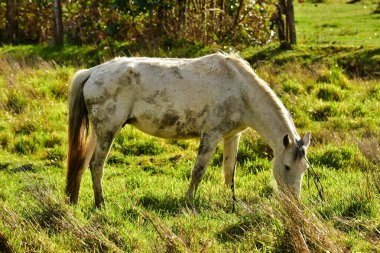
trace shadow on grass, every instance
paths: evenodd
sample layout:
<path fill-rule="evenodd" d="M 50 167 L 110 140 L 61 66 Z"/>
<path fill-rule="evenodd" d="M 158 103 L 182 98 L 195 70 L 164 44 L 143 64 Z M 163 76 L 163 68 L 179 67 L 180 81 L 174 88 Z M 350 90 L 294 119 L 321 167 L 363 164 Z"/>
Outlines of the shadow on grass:
<path fill-rule="evenodd" d="M 380 78 L 380 48 L 373 49 L 362 49 L 338 58 L 337 60 L 338 64 L 342 66 L 348 76 L 352 77 L 356 77 L 356 76 L 364 78 Z"/>
<path fill-rule="evenodd" d="M 170 196 L 166 195 L 161 197 L 151 195 L 147 195 L 140 198 L 139 202 L 145 209 L 159 213 L 163 213 L 172 215 L 180 213 L 184 208 L 196 212 L 208 205 L 202 198 L 196 197 L 191 201 L 185 196 L 177 197 L 179 196 Z"/>
<path fill-rule="evenodd" d="M 0 252 L 8 253 L 9 252 L 15 252 L 9 244 L 7 238 L 2 233 L 1 231 L 0 234 Z"/>
<path fill-rule="evenodd" d="M 253 235 L 255 238 L 253 248 L 257 250 L 264 251 L 267 247 L 267 238 L 263 240 L 260 239 L 261 233 L 260 228 L 269 226 L 264 219 L 263 221 L 263 217 L 255 217 L 247 217 L 240 221 L 234 224 L 227 227 L 221 231 L 217 235 L 217 239 L 222 243 L 231 243 L 236 242 L 240 243 L 247 239 Z M 285 234 L 277 237 L 277 239 L 274 238 L 272 239 L 277 241 L 274 244 L 273 252 L 294 252 L 294 249 L 290 242 L 289 235 L 285 233 Z"/>
<path fill-rule="evenodd" d="M 244 220 L 236 223 L 227 227 L 223 230 L 217 234 L 217 237 L 220 242 L 224 243 L 231 242 L 242 241 L 245 235 L 247 234 L 251 234 L 252 231 L 254 231 L 254 221 L 252 220 Z"/>
<path fill-rule="evenodd" d="M 380 78 L 380 48 L 368 48 L 344 46 L 295 46 L 292 48 L 284 48 L 277 45 L 270 45 L 258 51 L 256 51 L 247 56 L 246 59 L 249 63 L 255 67 L 264 61 L 269 61 L 281 66 L 290 62 L 298 62 L 306 64 L 326 62 L 328 65 L 335 61 L 345 72 L 349 77 L 353 78 L 357 77 L 362 78 Z"/>
<path fill-rule="evenodd" d="M 140 198 L 140 204 L 145 208 L 148 210 L 153 210 L 159 213 L 163 213 L 174 214 L 179 213 L 180 209 L 187 205 L 186 204 L 186 199 L 187 198 L 183 197 L 168 196 L 160 197 L 149 195 L 147 195 Z"/>

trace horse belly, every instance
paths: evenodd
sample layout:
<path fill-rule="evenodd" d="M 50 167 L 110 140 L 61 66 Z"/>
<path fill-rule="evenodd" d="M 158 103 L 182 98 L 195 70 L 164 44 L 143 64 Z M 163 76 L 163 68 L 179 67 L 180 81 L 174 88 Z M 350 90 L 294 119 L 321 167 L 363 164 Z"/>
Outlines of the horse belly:
<path fill-rule="evenodd" d="M 204 130 L 208 128 L 206 119 L 207 115 L 207 109 L 199 110 L 192 110 L 188 109 L 182 110 L 174 107 L 153 105 L 149 105 L 142 102 L 134 107 L 139 109 L 132 109 L 128 123 L 136 127 L 145 133 L 162 138 L 173 139 L 183 139 L 198 138 Z"/>

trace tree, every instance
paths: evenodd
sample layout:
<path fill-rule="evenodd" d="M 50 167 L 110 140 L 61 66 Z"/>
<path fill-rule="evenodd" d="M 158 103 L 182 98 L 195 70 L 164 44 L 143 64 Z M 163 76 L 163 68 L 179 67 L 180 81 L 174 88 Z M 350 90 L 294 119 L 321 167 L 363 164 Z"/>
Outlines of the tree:
<path fill-rule="evenodd" d="M 278 28 L 278 36 L 281 43 L 289 45 L 294 44 L 296 44 L 296 37 L 295 20 L 294 15 L 293 0 L 279 0 L 279 1 L 276 5 L 277 9 L 277 13 L 275 16 L 274 21 L 276 24 Z M 283 16 L 284 14 L 285 16 L 285 21 L 284 23 Z"/>
<path fill-rule="evenodd" d="M 294 15 L 293 0 L 287 0 L 286 3 L 286 37 L 287 41 L 291 44 L 296 44 L 296 37 L 295 20 Z"/>
<path fill-rule="evenodd" d="M 6 40 L 11 43 L 15 43 L 16 41 L 18 27 L 17 18 L 16 20 L 17 14 L 17 0 L 7 0 L 6 3 L 6 30 L 5 28 L 6 34 Z"/>
<path fill-rule="evenodd" d="M 186 11 L 187 11 L 186 9 L 187 5 L 186 0 L 178 0 L 178 13 L 180 25 L 181 29 L 185 24 L 186 20 Z"/>
<path fill-rule="evenodd" d="M 380 14 L 380 2 L 379 0 L 376 10 L 374 10 L 373 14 Z"/>
<path fill-rule="evenodd" d="M 62 46 L 64 42 L 64 33 L 63 29 L 62 12 L 62 5 L 61 0 L 54 0 L 53 5 L 54 26 L 54 41 L 55 45 L 60 46 Z"/>

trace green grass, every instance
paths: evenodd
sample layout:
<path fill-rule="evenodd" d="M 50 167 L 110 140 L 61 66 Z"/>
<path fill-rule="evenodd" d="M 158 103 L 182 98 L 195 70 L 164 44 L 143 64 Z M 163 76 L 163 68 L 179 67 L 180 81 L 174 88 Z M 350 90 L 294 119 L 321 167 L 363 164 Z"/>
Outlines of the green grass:
<path fill-rule="evenodd" d="M 67 205 L 63 192 L 65 184 L 65 164 L 67 144 L 67 107 L 66 103 L 68 84 L 78 65 L 90 66 L 110 57 L 113 53 L 88 47 L 68 47 L 57 49 L 41 46 L 3 46 L 0 52 L 0 252 L 201 252 L 296 252 L 308 248 L 313 252 L 378 252 L 380 247 L 380 62 L 378 45 L 363 39 L 366 35 L 359 33 L 352 36 L 353 40 L 346 43 L 343 34 L 320 45 L 315 41 L 305 39 L 305 43 L 286 51 L 279 50 L 277 45 L 246 49 L 240 54 L 251 63 L 256 72 L 270 84 L 292 114 L 299 133 L 312 132 L 312 142 L 308 155 L 313 171 L 317 172 L 324 190 L 325 201 L 321 201 L 310 170 L 304 177 L 301 204 L 277 192 L 272 174 L 270 160 L 274 155 L 261 137 L 251 130 L 243 134 L 238 155 L 236 182 L 237 210 L 232 214 L 231 191 L 223 185 L 221 143 L 217 148 L 194 203 L 190 203 L 184 198 L 197 151 L 198 140 L 183 141 L 163 140 L 146 135 L 131 127 L 124 128 L 114 143 L 106 165 L 103 181 L 107 208 L 95 211 L 90 171 L 86 171 L 83 179 L 78 207 Z M 344 18 L 334 14 L 335 19 L 319 16 L 315 11 L 328 12 L 336 11 L 336 3 L 296 4 L 298 20 L 297 27 L 300 34 L 310 34 L 318 24 L 318 33 L 331 29 L 342 29 Z M 174 52 L 158 52 L 157 55 L 184 56 L 202 54 L 213 49 L 207 48 L 194 54 L 192 47 Z M 358 15 L 365 15 L 363 2 L 352 5 L 340 4 L 341 8 L 360 8 Z M 378 27 L 377 23 L 366 20 L 374 33 Z M 313 14 L 317 16 L 313 23 L 308 21 Z M 368 4 L 367 13 L 374 5 Z M 306 9 L 301 16 L 300 8 Z M 364 43 L 356 43 L 356 38 Z"/>
<path fill-rule="evenodd" d="M 378 47 L 380 44 L 380 14 L 372 14 L 378 5 L 377 1 L 366 0 L 353 4 L 347 4 L 348 1 L 340 0 L 331 1 L 327 0 L 320 3 L 309 1 L 301 4 L 296 2 L 295 9 L 296 25 L 298 41 L 303 44 L 335 45 L 367 46 Z"/>
<path fill-rule="evenodd" d="M 189 251 L 193 252 L 258 251 L 280 252 L 302 250 L 297 231 L 292 229 L 296 217 L 304 222 L 302 232 L 308 239 L 305 244 L 312 250 L 320 252 L 321 247 L 334 251 L 341 249 L 352 251 L 373 251 L 379 248 L 380 206 L 379 178 L 380 146 L 380 79 L 350 78 L 343 67 L 334 62 L 334 56 L 324 62 L 303 61 L 301 47 L 292 51 L 278 52 L 276 56 L 265 64 L 254 64 L 257 72 L 271 83 L 272 87 L 292 113 L 299 132 L 312 131 L 313 139 L 308 155 L 314 170 L 318 172 L 325 191 L 325 202 L 321 202 L 310 174 L 306 173 L 303 187 L 301 208 L 305 211 L 300 212 L 276 193 L 270 165 L 271 151 L 261 138 L 252 130 L 243 135 L 238 158 L 236 189 L 238 200 L 237 211 L 232 213 L 231 193 L 222 183 L 221 161 L 222 147 L 218 147 L 199 190 L 199 195 L 193 204 L 188 203 L 184 197 L 197 150 L 197 141 L 171 141 L 150 137 L 131 127 L 126 127 L 115 141 L 105 169 L 104 186 L 107 208 L 100 210 L 93 210 L 93 195 L 89 171 L 84 175 L 78 207 L 66 205 L 64 197 L 66 142 L 66 104 L 67 84 L 74 71 L 73 67 L 55 65 L 41 60 L 29 65 L 17 59 L 1 61 L 0 102 L 0 184 L 4 186 L 0 188 L 0 248 L 8 247 L 15 251 L 111 251 L 142 252 Z M 250 61 L 260 54 L 249 49 L 244 53 Z"/>

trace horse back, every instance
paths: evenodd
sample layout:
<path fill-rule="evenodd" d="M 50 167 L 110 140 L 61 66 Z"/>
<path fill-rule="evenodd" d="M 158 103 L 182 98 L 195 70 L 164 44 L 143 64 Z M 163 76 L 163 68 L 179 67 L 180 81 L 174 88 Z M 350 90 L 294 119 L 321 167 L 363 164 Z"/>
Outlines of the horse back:
<path fill-rule="evenodd" d="M 135 126 L 149 134 L 166 138 L 187 138 L 198 137 L 203 132 L 219 127 L 226 131 L 244 125 L 242 118 L 244 111 L 244 103 L 241 92 L 243 80 L 239 79 L 239 74 L 225 62 L 224 54 L 215 54 L 209 56 L 192 59 L 166 59 L 144 58 L 120 58 L 94 68 L 93 73 L 86 84 L 84 92 L 88 105 L 92 108 L 96 107 L 96 112 L 99 113 L 99 108 L 103 107 L 102 111 L 110 113 L 113 109 L 118 116 L 117 124 L 127 123 Z"/>

